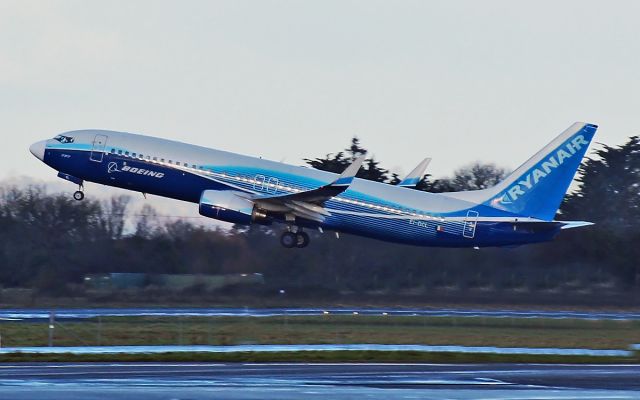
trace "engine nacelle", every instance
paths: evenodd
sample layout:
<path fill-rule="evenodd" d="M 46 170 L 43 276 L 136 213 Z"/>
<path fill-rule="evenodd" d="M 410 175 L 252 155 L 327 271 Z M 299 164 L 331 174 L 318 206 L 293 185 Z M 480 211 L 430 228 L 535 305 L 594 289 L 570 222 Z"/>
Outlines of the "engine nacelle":
<path fill-rule="evenodd" d="M 251 200 L 241 196 L 241 192 L 237 192 L 229 190 L 222 191 L 216 190 L 204 190 L 201 196 L 199 206 L 199 213 L 204 216 L 228 222 L 248 225 L 254 222 L 265 224 L 272 222 L 264 212 L 259 211 Z"/>

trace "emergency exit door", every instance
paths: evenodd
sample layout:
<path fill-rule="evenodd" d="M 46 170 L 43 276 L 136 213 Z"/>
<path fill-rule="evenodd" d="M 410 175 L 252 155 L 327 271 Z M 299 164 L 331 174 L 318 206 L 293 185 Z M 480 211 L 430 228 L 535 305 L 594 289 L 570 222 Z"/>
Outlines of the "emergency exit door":
<path fill-rule="evenodd" d="M 479 214 L 476 210 L 469 210 L 465 219 L 464 223 L 463 232 L 463 236 L 466 238 L 474 238 L 475 234 L 475 231 Z"/>

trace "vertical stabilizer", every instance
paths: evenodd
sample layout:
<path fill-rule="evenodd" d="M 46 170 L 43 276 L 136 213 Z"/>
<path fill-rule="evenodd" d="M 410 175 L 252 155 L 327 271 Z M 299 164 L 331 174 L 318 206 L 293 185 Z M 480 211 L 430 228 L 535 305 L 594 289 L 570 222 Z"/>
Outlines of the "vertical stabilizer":
<path fill-rule="evenodd" d="M 488 206 L 524 216 L 547 220 L 553 219 L 567 191 L 597 129 L 596 125 L 584 123 L 575 123 L 519 167 L 496 186 L 484 190 L 450 193 L 451 197 L 481 203 Z"/>

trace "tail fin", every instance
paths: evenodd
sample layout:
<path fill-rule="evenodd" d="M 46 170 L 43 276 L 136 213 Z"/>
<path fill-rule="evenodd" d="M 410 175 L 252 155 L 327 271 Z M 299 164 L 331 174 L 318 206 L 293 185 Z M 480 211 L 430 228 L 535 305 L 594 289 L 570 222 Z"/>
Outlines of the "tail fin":
<path fill-rule="evenodd" d="M 581 123 L 575 123 L 523 164 L 497 185 L 488 189 L 472 192 L 451 193 L 452 197 L 480 202 L 488 206 L 521 215 L 546 220 L 553 219 L 597 129 L 596 125 Z"/>

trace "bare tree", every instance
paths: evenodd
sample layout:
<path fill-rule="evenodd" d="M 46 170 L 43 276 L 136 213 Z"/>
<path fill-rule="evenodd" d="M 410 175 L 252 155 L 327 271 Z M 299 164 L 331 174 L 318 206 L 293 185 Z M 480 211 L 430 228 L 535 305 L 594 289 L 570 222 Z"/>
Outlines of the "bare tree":
<path fill-rule="evenodd" d="M 131 198 L 126 195 L 121 195 L 119 196 L 114 196 L 103 205 L 103 221 L 104 227 L 109 236 L 114 239 L 118 239 L 122 237 L 126 218 L 126 210 Z"/>
<path fill-rule="evenodd" d="M 454 176 L 450 181 L 452 187 L 454 191 L 471 190 L 476 190 L 485 189 L 494 186 L 505 178 L 506 174 L 506 170 L 491 163 L 483 164 L 479 162 L 476 162 L 467 166 L 460 168 L 455 171 Z"/>

